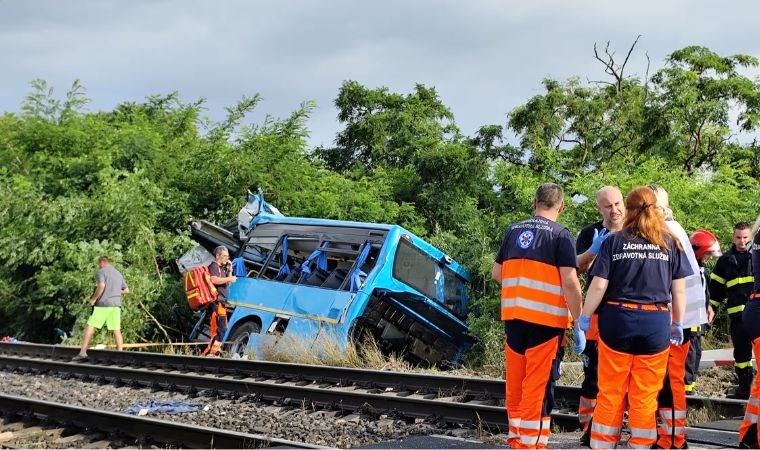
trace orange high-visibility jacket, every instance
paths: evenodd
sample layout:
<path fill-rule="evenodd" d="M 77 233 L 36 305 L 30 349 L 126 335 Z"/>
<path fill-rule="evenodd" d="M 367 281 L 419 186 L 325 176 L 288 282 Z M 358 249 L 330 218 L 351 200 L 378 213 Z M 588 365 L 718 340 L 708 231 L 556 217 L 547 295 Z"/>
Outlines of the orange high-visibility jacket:
<path fill-rule="evenodd" d="M 497 261 L 501 263 L 501 320 L 516 319 L 547 326 L 559 328 L 567 328 L 570 318 L 569 312 L 562 288 L 559 267 L 576 267 L 575 241 L 567 229 L 553 221 L 538 216 L 513 225 L 506 233 Z"/>
<path fill-rule="evenodd" d="M 566 301 L 562 292 L 561 281 L 558 267 L 541 262 L 527 259 L 512 259 L 502 263 L 501 312 L 501 320 L 519 319 L 528 322 L 559 328 L 567 328 L 569 313 Z"/>

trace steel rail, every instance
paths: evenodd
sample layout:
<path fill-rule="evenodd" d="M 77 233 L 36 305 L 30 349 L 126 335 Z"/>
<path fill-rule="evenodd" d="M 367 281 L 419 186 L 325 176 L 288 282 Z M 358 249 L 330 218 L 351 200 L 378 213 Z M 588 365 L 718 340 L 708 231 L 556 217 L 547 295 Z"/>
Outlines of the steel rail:
<path fill-rule="evenodd" d="M 150 366 L 172 368 L 179 370 L 196 370 L 214 373 L 228 373 L 299 380 L 316 380 L 343 384 L 352 383 L 382 388 L 389 387 L 419 391 L 458 393 L 467 393 L 473 395 L 486 394 L 491 397 L 504 398 L 504 384 L 501 380 L 472 377 L 462 377 L 404 372 L 397 372 L 363 369 L 238 359 L 216 358 L 143 352 L 120 352 L 104 350 L 88 350 L 89 362 L 107 364 L 137 366 Z M 71 347 L 55 346 L 40 344 L 20 344 L 0 343 L 0 354 L 17 355 L 32 357 L 45 357 L 53 359 L 70 359 L 78 353 L 78 349 Z"/>
<path fill-rule="evenodd" d="M 278 447 L 301 448 L 327 448 L 309 444 L 251 434 L 156 419 L 75 406 L 23 397 L 0 394 L 0 410 L 9 417 L 31 415 L 61 424 L 73 424 L 79 428 L 96 429 L 104 432 L 125 435 L 138 439 L 177 444 L 192 448 L 263 448 Z"/>
<path fill-rule="evenodd" d="M 508 425 L 504 408 L 500 406 L 485 405 L 478 402 L 467 403 L 425 398 L 410 391 L 356 390 L 352 387 L 337 387 L 331 384 L 325 388 L 310 382 L 306 386 L 301 383 L 283 382 L 279 379 L 264 381 L 253 378 L 243 378 L 227 375 L 211 376 L 143 368 L 139 369 L 36 359 L 26 357 L 0 356 L 0 368 L 11 369 L 21 369 L 82 375 L 104 380 L 138 383 L 145 386 L 176 389 L 218 391 L 250 395 L 269 402 L 282 402 L 350 410 L 355 411 L 359 410 L 380 412 L 397 411 L 408 417 L 421 418 L 437 418 L 453 423 L 483 424 L 490 427 L 506 429 Z"/>
<path fill-rule="evenodd" d="M 480 399 L 493 399 L 496 403 L 503 404 L 505 393 L 504 380 L 494 379 L 376 370 L 248 360 L 215 358 L 142 352 L 121 352 L 102 350 L 90 350 L 89 363 L 162 368 L 169 370 L 192 371 L 216 374 L 232 374 L 238 376 L 273 378 L 294 381 L 312 381 L 346 385 L 353 384 L 369 388 L 387 389 L 392 388 L 397 391 L 409 391 L 447 396 L 462 395 Z M 0 354 L 18 355 L 37 358 L 43 357 L 53 359 L 68 360 L 77 354 L 78 349 L 71 347 L 55 346 L 40 344 L 18 344 L 0 343 Z M 725 417 L 743 416 L 747 401 L 741 400 L 695 396 L 687 396 L 687 406 L 696 408 L 709 407 L 716 413 Z M 555 390 L 555 401 L 564 408 L 574 409 L 578 406 L 581 390 L 578 386 L 556 385 Z"/>

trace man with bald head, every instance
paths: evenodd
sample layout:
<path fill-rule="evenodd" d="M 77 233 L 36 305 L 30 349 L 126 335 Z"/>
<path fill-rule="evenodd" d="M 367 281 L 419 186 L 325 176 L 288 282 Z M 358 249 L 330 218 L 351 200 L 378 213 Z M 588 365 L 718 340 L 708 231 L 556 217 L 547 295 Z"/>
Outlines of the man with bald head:
<path fill-rule="evenodd" d="M 622 227 L 625 215 L 625 206 L 623 196 L 619 188 L 612 186 L 604 186 L 596 192 L 596 206 L 603 219 L 591 224 L 581 230 L 576 241 L 577 261 L 579 268 L 579 274 L 590 271 L 601 245 L 609 234 L 619 231 Z M 592 317 L 591 329 L 586 332 L 587 343 L 582 355 L 584 366 L 584 377 L 579 406 L 579 419 L 584 432 L 580 442 L 588 446 L 590 442 L 590 427 L 592 420 L 598 392 L 598 377 L 597 373 L 598 365 L 598 336 L 597 317 L 595 313 Z M 587 278 L 586 289 L 591 280 Z"/>

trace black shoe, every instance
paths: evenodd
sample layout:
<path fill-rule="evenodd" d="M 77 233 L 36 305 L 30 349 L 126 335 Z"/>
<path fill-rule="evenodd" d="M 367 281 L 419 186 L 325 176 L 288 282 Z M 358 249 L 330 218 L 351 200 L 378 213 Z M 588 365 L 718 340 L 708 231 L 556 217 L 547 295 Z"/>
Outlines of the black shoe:
<path fill-rule="evenodd" d="M 70 360 L 73 362 L 84 362 L 88 361 L 88 356 L 84 355 L 86 356 L 80 355 L 79 354 L 77 355 Z"/>
<path fill-rule="evenodd" d="M 580 439 L 580 444 L 581 446 L 590 447 L 590 426 L 582 435 Z"/>

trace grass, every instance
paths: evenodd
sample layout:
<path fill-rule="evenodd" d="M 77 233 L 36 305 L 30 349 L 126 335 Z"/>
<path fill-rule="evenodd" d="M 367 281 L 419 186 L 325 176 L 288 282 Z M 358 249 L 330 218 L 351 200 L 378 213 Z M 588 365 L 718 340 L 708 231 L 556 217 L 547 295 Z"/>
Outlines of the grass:
<path fill-rule="evenodd" d="M 698 408 L 687 408 L 687 424 L 690 425 L 710 422 L 722 419 L 722 418 L 718 412 L 713 406 L 708 403 L 702 407 Z"/>
<path fill-rule="evenodd" d="M 373 339 L 368 339 L 357 343 L 351 342 L 344 348 L 338 340 L 322 333 L 314 342 L 309 343 L 292 336 L 283 336 L 271 343 L 262 346 L 262 358 L 269 361 L 294 362 L 303 364 L 336 366 L 356 368 L 368 368 L 380 370 L 399 371 L 412 371 L 416 368 L 398 355 L 384 355 Z"/>

